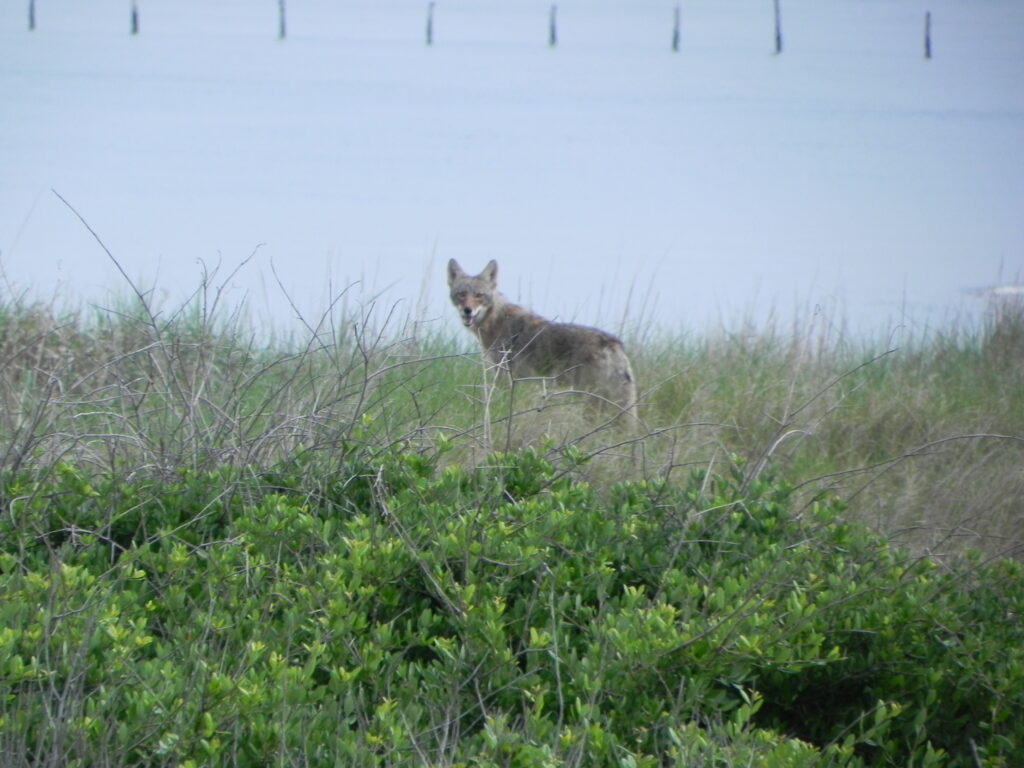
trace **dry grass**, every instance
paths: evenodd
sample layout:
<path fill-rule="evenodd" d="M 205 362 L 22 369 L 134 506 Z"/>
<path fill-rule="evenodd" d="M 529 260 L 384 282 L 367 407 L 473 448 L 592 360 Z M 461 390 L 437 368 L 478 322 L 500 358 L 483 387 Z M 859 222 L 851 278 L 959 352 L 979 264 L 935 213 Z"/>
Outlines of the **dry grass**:
<path fill-rule="evenodd" d="M 258 473 L 298 453 L 319 453 L 327 470 L 355 444 L 371 453 L 398 444 L 423 452 L 447 451 L 445 460 L 480 463 L 490 452 L 546 443 L 586 478 L 600 484 L 636 476 L 665 477 L 691 466 L 731 467 L 749 477 L 775 471 L 809 499 L 827 488 L 848 499 L 851 513 L 922 551 L 938 554 L 976 545 L 991 554 L 1021 553 L 1017 523 L 1024 513 L 1024 306 L 1019 300 L 994 303 L 982 328 L 954 328 L 895 343 L 850 342 L 841 334 L 807 328 L 748 330 L 698 338 L 656 338 L 630 347 L 642 388 L 644 429 L 629 429 L 582 412 L 563 396 L 539 393 L 537 385 L 509 385 L 482 366 L 467 340 L 424 335 L 414 322 L 387 317 L 375 328 L 368 310 L 335 305 L 309 323 L 303 338 L 261 341 L 234 309 L 219 306 L 220 292 L 211 274 L 184 305 L 163 312 L 134 287 L 129 298 L 87 316 L 24 300 L 0 305 L 0 472 L 42 470 L 60 460 L 124 475 L 231 466 Z"/>
<path fill-rule="evenodd" d="M 647 392 L 649 418 L 717 425 L 686 428 L 673 447 L 673 456 L 738 463 L 749 476 L 772 467 L 810 496 L 829 488 L 850 502 L 850 513 L 918 549 L 937 554 L 975 546 L 993 554 L 1020 554 L 1024 539 L 1017 524 L 1024 514 L 1024 303 L 1017 299 L 994 302 L 982 327 L 955 327 L 894 343 L 847 342 L 841 335 L 773 332 L 726 334 L 682 346 L 670 341 L 648 347 L 641 354 L 641 377 L 651 371 L 673 372 Z"/>

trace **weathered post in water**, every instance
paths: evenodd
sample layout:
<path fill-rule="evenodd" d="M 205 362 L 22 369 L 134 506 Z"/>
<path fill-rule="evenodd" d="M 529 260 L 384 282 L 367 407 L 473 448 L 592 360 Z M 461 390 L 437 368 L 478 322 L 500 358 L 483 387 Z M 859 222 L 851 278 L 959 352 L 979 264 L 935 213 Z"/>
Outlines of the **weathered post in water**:
<path fill-rule="evenodd" d="M 28 29 L 31 31 L 35 30 L 36 23 L 35 20 L 35 0 L 29 0 L 28 13 Z"/>
<path fill-rule="evenodd" d="M 550 9 L 549 22 L 549 46 L 554 48 L 557 44 L 557 5 L 553 4 Z"/>
<path fill-rule="evenodd" d="M 284 40 L 286 36 L 286 0 L 279 0 L 279 40 Z"/>
<path fill-rule="evenodd" d="M 136 0 L 132 0 L 131 7 L 131 24 L 130 29 L 132 35 L 137 35 L 139 32 L 139 19 L 138 8 Z"/>
<path fill-rule="evenodd" d="M 932 59 L 931 31 L 931 14 L 929 10 L 925 15 L 924 44 L 924 53 L 926 61 Z"/>
<path fill-rule="evenodd" d="M 775 36 L 775 55 L 781 54 L 783 48 L 781 26 L 781 15 L 780 0 L 773 0 L 774 6 Z"/>
<path fill-rule="evenodd" d="M 674 8 L 674 18 L 672 40 L 672 52 L 678 52 L 680 43 L 680 8 L 678 4 Z"/>
<path fill-rule="evenodd" d="M 428 6 L 426 28 L 426 45 L 431 47 L 433 40 L 433 17 L 435 2 L 429 2 Z"/>

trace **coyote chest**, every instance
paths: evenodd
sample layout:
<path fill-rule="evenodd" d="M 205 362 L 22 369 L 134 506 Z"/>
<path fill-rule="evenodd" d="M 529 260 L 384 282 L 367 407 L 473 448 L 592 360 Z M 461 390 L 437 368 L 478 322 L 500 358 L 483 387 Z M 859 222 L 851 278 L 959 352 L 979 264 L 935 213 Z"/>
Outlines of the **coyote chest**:
<path fill-rule="evenodd" d="M 513 378 L 544 378 L 564 387 L 589 393 L 628 411 L 635 409 L 637 397 L 635 378 L 620 340 L 601 330 L 579 325 L 553 322 L 506 300 L 497 290 L 497 263 L 492 259 L 480 274 L 471 277 L 453 258 L 448 265 L 448 281 L 451 297 L 464 326 L 477 336 L 488 361 L 507 370 Z"/>

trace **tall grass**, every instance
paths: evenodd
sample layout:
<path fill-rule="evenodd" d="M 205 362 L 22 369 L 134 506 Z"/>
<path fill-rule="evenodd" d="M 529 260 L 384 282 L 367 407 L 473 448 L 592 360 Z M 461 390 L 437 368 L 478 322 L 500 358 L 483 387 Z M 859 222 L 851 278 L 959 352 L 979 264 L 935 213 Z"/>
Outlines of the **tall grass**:
<path fill-rule="evenodd" d="M 194 294 L 179 306 L 159 307 L 150 292 L 135 289 L 106 307 L 79 312 L 16 297 L 0 305 L 0 472 L 47 471 L 62 459 L 112 474 L 169 476 L 182 469 L 206 471 L 223 466 L 258 475 L 296 456 L 315 454 L 325 472 L 356 448 L 371 455 L 398 443 L 429 454 L 443 449 L 447 461 L 475 464 L 492 452 L 540 444 L 555 452 L 580 452 L 574 471 L 603 486 L 628 477 L 669 477 L 681 467 L 737 467 L 751 480 L 771 466 L 810 499 L 828 487 L 847 500 L 850 514 L 934 556 L 973 545 L 993 554 L 1018 553 L 1022 543 L 1016 524 L 1024 511 L 1024 305 L 1018 300 L 994 302 L 984 324 L 955 326 L 899 339 L 858 340 L 808 322 L 790 327 L 744 328 L 701 336 L 644 334 L 643 342 L 628 345 L 642 387 L 641 433 L 592 420 L 526 382 L 512 387 L 482 364 L 469 338 L 436 331 L 378 308 L 347 303 L 344 293 L 319 317 L 306 319 L 303 334 L 269 338 L 246 323 L 244 310 L 224 305 L 216 274 L 204 276 Z"/>
<path fill-rule="evenodd" d="M 78 312 L 21 298 L 0 303 L 0 760 L 3 766 L 596 765 L 949 765 L 1005 764 L 1020 733 L 1020 565 L 996 556 L 1020 554 L 1024 464 L 1024 305 L 995 303 L 985 323 L 894 341 L 852 340 L 809 324 L 690 337 L 647 335 L 629 347 L 642 388 L 641 428 L 598 418 L 535 382 L 509 383 L 485 364 L 467 336 L 446 334 L 343 294 L 298 334 L 271 338 L 249 325 L 212 274 L 179 306 L 162 307 L 137 287 L 105 307 Z M 915 550 L 912 557 L 849 521 L 854 517 Z M 958 555 L 969 544 L 995 561 Z"/>
<path fill-rule="evenodd" d="M 691 429 L 676 453 L 688 457 L 707 455 L 714 460 L 740 461 L 752 476 L 771 463 L 813 495 L 827 486 L 849 501 L 850 513 L 935 555 L 967 544 L 1000 553 L 1018 552 L 1022 541 L 1016 523 L 1024 510 L 1024 305 L 1018 300 L 993 302 L 981 326 L 959 325 L 876 342 L 798 326 L 784 333 L 773 327 L 757 332 L 723 333 L 681 344 L 669 339 L 640 350 L 641 370 L 670 372 L 648 392 L 649 412 L 669 422 L 697 422 L 716 426 Z"/>

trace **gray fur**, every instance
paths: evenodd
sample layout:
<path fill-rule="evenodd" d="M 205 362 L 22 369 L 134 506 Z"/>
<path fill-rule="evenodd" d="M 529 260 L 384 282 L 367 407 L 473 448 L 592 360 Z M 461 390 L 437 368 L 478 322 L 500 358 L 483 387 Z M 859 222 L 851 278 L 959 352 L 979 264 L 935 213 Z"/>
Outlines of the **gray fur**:
<path fill-rule="evenodd" d="M 448 263 L 448 282 L 452 301 L 458 310 L 463 323 L 479 340 L 488 361 L 505 368 L 514 379 L 541 377 L 566 388 L 587 392 L 609 401 L 635 416 L 637 397 L 636 380 L 621 341 L 613 335 L 592 327 L 551 321 L 507 300 L 497 289 L 497 262 L 492 259 L 478 276 L 467 275 L 455 259 Z"/>

